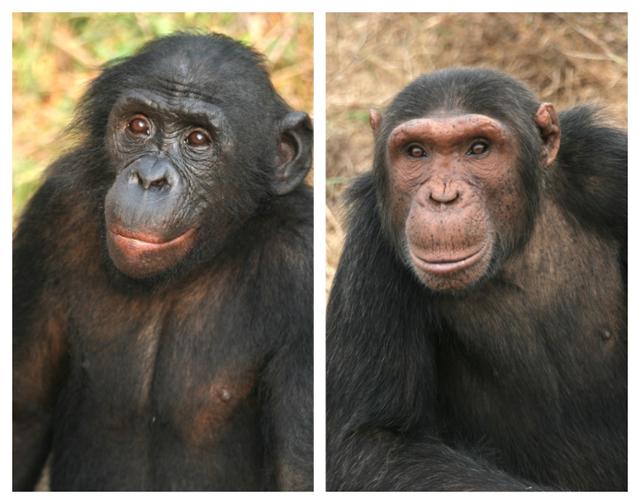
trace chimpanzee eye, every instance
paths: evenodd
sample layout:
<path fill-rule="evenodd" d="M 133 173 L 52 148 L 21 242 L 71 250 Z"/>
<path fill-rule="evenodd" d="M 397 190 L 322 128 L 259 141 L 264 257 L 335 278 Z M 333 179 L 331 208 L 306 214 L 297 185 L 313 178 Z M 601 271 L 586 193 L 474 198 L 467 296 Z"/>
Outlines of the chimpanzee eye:
<path fill-rule="evenodd" d="M 185 142 L 189 145 L 195 147 L 200 147 L 209 145 L 211 143 L 211 139 L 208 133 L 201 129 L 195 129 L 189 133 L 185 139 Z"/>
<path fill-rule="evenodd" d="M 415 158 L 426 157 L 427 155 L 426 151 L 421 147 L 418 145 L 412 144 L 407 148 L 407 152 L 409 156 Z"/>
<path fill-rule="evenodd" d="M 127 128 L 129 132 L 136 136 L 141 135 L 149 136 L 150 132 L 150 122 L 145 116 L 141 115 L 137 115 L 130 119 L 128 123 Z"/>
<path fill-rule="evenodd" d="M 478 141 L 474 141 L 467 153 L 468 155 L 477 156 L 481 155 L 485 153 L 489 150 L 489 144 L 483 140 Z"/>

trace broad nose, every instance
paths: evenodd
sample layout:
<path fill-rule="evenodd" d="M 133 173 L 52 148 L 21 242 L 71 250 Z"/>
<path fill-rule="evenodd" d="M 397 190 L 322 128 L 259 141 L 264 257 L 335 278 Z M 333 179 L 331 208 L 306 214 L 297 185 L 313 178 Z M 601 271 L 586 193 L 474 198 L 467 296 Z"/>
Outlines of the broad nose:
<path fill-rule="evenodd" d="M 432 187 L 429 195 L 429 199 L 433 202 L 437 204 L 451 204 L 455 202 L 459 199 L 460 195 L 460 191 L 456 184 L 450 183 L 445 182 L 437 185 L 436 187 Z"/>
<path fill-rule="evenodd" d="M 131 168 L 129 180 L 129 184 L 136 184 L 140 186 L 145 190 L 158 190 L 172 187 L 175 177 L 175 170 L 172 163 L 167 158 L 144 158 L 135 163 Z"/>
<path fill-rule="evenodd" d="M 443 209 L 461 205 L 464 197 L 464 184 L 457 180 L 445 179 L 437 177 L 428 181 L 421 189 L 420 203 L 425 207 L 438 208 Z"/>

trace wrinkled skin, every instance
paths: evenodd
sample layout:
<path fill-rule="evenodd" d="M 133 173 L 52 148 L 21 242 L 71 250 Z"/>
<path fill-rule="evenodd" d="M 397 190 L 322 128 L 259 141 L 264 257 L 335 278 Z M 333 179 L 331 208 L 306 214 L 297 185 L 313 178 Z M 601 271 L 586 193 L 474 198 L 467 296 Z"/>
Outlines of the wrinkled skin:
<path fill-rule="evenodd" d="M 405 122 L 395 127 L 389 136 L 387 148 L 390 178 L 390 198 L 393 211 L 393 228 L 405 231 L 401 238 L 407 261 L 424 284 L 435 291 L 458 291 L 476 284 L 488 275 L 489 270 L 498 266 L 497 237 L 506 234 L 525 219 L 517 199 L 523 190 L 517 165 L 519 144 L 516 135 L 503 123 L 484 115 L 460 113 L 454 114 L 443 112 Z M 545 162 L 550 165 L 555 159 L 559 144 L 559 131 L 553 105 L 541 104 L 536 121 L 539 127 L 555 128 L 554 132 L 545 135 L 545 145 L 550 151 Z M 371 124 L 376 125 L 376 118 L 371 118 Z M 548 119 L 549 125 L 542 123 Z"/>
<path fill-rule="evenodd" d="M 230 183 L 220 176 L 242 161 L 236 150 L 247 148 L 235 134 L 223 107 L 197 97 L 177 100 L 171 95 L 140 89 L 133 89 L 122 94 L 111 110 L 107 127 L 107 148 L 117 176 L 106 196 L 105 211 L 108 253 L 115 266 L 124 274 L 133 278 L 146 278 L 155 276 L 173 268 L 181 262 L 197 244 L 200 220 L 215 222 L 215 240 L 222 243 L 238 222 L 245 219 L 254 211 L 259 201 L 255 201 L 238 212 L 230 213 L 222 199 L 227 192 L 239 192 L 241 188 L 226 187 Z M 302 173 L 299 169 L 282 176 L 293 162 L 301 147 L 296 138 L 295 129 L 303 135 L 309 120 L 305 113 L 289 112 L 284 119 L 280 138 L 267 153 L 276 167 L 273 174 L 274 186 L 299 182 Z M 214 177 L 203 177 L 207 172 L 216 173 Z"/>

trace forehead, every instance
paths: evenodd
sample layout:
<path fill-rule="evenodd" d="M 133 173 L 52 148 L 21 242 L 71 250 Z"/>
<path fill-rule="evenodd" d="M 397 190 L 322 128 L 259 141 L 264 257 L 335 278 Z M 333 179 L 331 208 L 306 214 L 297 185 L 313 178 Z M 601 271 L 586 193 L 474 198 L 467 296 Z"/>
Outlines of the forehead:
<path fill-rule="evenodd" d="M 409 120 L 395 127 L 391 132 L 389 138 L 389 144 L 403 143 L 412 139 L 425 139 L 438 143 L 453 143 L 475 136 L 486 136 L 498 141 L 505 141 L 509 135 L 508 127 L 498 120 L 485 115 L 463 113 L 451 115 L 451 113 L 437 113 L 428 117 Z"/>
<path fill-rule="evenodd" d="M 271 84 L 255 69 L 246 69 L 239 65 L 233 65 L 226 62 L 215 64 L 205 59 L 171 57 L 147 68 L 141 67 L 129 81 L 129 95 L 149 104 L 161 105 L 167 110 L 172 110 L 190 114 L 200 109 L 225 110 L 226 114 L 234 115 L 237 111 L 241 111 L 246 115 L 252 115 L 254 110 L 266 108 L 269 104 L 271 97 Z"/>
<path fill-rule="evenodd" d="M 221 106 L 193 95 L 173 92 L 165 93 L 144 89 L 134 89 L 126 92 L 121 95 L 113 108 L 113 114 L 128 114 L 136 112 L 151 113 L 155 112 L 165 117 L 170 116 L 181 119 L 188 118 L 197 121 L 210 123 L 214 125 L 221 125 L 226 118 Z"/>
<path fill-rule="evenodd" d="M 135 56 L 129 61 L 131 70 L 142 74 L 155 81 L 164 81 L 170 85 L 194 88 L 206 88 L 214 85 L 218 88 L 230 88 L 241 79 L 247 85 L 257 87 L 264 86 L 270 82 L 269 77 L 257 55 L 236 43 L 197 38 L 179 43 L 161 43 Z"/>
<path fill-rule="evenodd" d="M 139 53 L 107 70 L 97 89 L 112 95 L 121 109 L 127 104 L 136 101 L 149 109 L 162 107 L 164 112 L 205 116 L 224 114 L 226 122 L 230 125 L 257 124 L 265 122 L 280 105 L 260 56 L 231 39 L 202 36 L 190 37 L 171 37 L 153 42 Z"/>

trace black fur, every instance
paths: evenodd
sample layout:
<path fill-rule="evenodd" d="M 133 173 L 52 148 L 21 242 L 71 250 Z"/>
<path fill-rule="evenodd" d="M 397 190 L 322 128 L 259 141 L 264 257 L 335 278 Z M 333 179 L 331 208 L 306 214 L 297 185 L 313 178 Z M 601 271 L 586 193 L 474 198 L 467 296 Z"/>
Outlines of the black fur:
<path fill-rule="evenodd" d="M 313 489 L 312 428 L 312 268 L 313 246 L 312 192 L 304 183 L 284 194 L 276 196 L 270 187 L 282 121 L 287 117 L 307 118 L 289 108 L 273 89 L 258 53 L 222 35 L 182 35 L 169 36 L 146 45 L 139 54 L 107 67 L 90 88 L 81 105 L 73 127 L 81 137 L 79 146 L 54 163 L 21 219 L 14 238 L 14 301 L 13 490 L 33 489 L 51 452 L 51 488 L 55 490 L 226 490 Z M 147 90 L 167 96 L 178 107 L 187 96 L 223 109 L 226 122 L 215 131 L 214 143 L 230 140 L 232 152 L 216 157 L 215 166 L 193 172 L 187 164 L 178 167 L 189 186 L 189 205 L 198 207 L 201 221 L 196 246 L 178 266 L 152 278 L 135 281 L 115 269 L 105 250 L 104 199 L 117 174 L 105 141 L 108 115 L 121 94 L 130 89 Z M 312 139 L 310 122 L 306 118 L 297 135 L 301 174 L 309 170 Z"/>
<path fill-rule="evenodd" d="M 384 146 L 392 127 L 438 106 L 487 114 L 513 125 L 523 145 L 541 145 L 532 117 L 538 104 L 527 91 L 513 93 L 514 81 L 501 73 L 479 70 L 453 70 L 425 76 L 408 86 L 387 111 L 376 139 L 376 170 L 361 177 L 350 190 L 347 239 L 330 297 L 327 319 L 327 490 L 625 490 L 627 486 L 627 344 L 626 321 L 627 145 L 625 132 L 606 126 L 592 108 L 578 107 L 560 114 L 561 148 L 555 165 L 546 169 L 534 162 L 525 167 L 523 204 L 532 206 L 533 226 L 542 223 L 541 207 L 556 204 L 562 213 L 558 220 L 545 221 L 544 235 L 561 237 L 561 242 L 546 241 L 542 250 L 530 250 L 531 229 L 507 261 L 525 261 L 529 255 L 544 254 L 585 273 L 567 281 L 541 271 L 519 270 L 522 282 L 515 284 L 500 271 L 470 292 L 450 296 L 429 292 L 407 268 L 387 227 L 389 209 L 384 207 L 388 187 Z M 579 239 L 567 253 L 566 244 L 575 237 Z M 538 160 L 540 152 L 529 152 L 529 159 Z M 438 96 L 448 96 L 448 101 L 430 102 Z M 605 299 L 609 306 L 601 308 L 599 299 Z M 602 285 L 614 285 L 608 294 Z"/>

